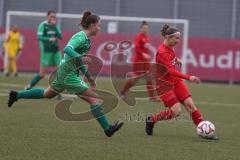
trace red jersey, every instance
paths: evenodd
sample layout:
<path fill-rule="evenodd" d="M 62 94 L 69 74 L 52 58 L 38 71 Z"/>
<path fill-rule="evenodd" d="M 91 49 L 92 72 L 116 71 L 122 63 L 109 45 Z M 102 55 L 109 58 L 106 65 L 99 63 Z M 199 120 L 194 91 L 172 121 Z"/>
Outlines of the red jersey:
<path fill-rule="evenodd" d="M 158 49 L 156 57 L 156 63 L 163 64 L 168 69 L 168 73 L 162 77 L 161 78 L 161 79 L 166 81 L 172 84 L 176 84 L 177 82 L 181 81 L 181 78 L 185 79 L 189 79 L 190 77 L 190 75 L 186 74 L 184 74 L 178 71 L 175 66 L 177 59 L 175 51 L 171 48 L 167 47 L 165 44 L 161 44 Z M 156 71 L 159 73 L 161 73 L 157 71 L 159 70 Z"/>
<path fill-rule="evenodd" d="M 147 49 L 145 45 L 148 43 L 149 43 L 149 36 L 146 35 L 142 33 L 138 33 L 135 39 L 134 46 L 135 44 L 135 53 L 132 59 L 133 62 L 146 62 L 146 60 L 143 55 L 143 53 L 151 54 L 150 53 L 148 47 Z"/>

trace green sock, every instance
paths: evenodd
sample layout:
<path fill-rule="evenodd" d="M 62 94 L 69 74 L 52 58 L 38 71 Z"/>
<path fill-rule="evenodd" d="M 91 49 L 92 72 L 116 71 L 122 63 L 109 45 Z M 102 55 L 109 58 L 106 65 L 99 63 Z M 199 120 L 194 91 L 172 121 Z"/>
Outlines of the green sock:
<path fill-rule="evenodd" d="M 17 99 L 23 99 L 21 98 L 26 99 L 36 99 L 45 98 L 43 97 L 44 93 L 44 89 L 36 88 L 32 88 L 34 89 L 27 90 L 23 90 L 18 92 L 17 97 Z"/>
<path fill-rule="evenodd" d="M 32 87 L 36 85 L 42 78 L 39 74 L 36 74 L 32 80 L 31 79 L 30 86 Z"/>
<path fill-rule="evenodd" d="M 95 105 L 91 105 L 91 111 L 93 115 L 99 123 L 104 130 L 105 130 L 109 129 L 110 125 L 102 110 L 103 110 L 102 107 L 102 105 L 101 104 L 97 104 Z"/>

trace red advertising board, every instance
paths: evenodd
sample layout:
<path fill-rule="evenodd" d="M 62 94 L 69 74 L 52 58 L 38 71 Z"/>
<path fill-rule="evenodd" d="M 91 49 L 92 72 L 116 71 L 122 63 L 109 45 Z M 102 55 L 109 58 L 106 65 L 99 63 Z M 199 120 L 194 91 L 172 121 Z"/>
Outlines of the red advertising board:
<path fill-rule="evenodd" d="M 186 53 L 186 60 L 187 72 L 190 74 L 196 75 L 200 77 L 204 80 L 240 81 L 240 41 L 235 40 L 223 39 L 197 38 L 190 38 L 189 41 L 188 51 Z M 97 56 L 101 60 L 103 64 L 101 69 L 100 74 L 109 75 L 111 70 L 110 68 L 112 63 L 114 63 L 111 58 L 116 54 L 123 53 L 128 56 L 128 61 L 130 61 L 133 50 L 130 48 L 125 50 L 121 49 L 120 45 L 123 40 L 127 40 L 134 41 L 134 35 L 126 34 L 108 34 L 100 33 L 99 35 L 91 39 L 92 43 L 92 48 L 89 54 Z M 36 34 L 36 30 L 20 30 L 24 38 L 24 47 L 21 55 L 18 60 L 18 71 L 32 71 L 36 72 L 39 68 L 40 58 L 40 52 L 37 40 Z M 151 36 L 151 50 L 153 55 L 155 54 L 158 46 L 162 41 L 160 35 Z M 66 44 L 69 39 L 74 33 L 65 31 L 63 34 L 64 39 L 60 41 L 61 50 Z M 105 51 L 104 48 L 105 44 L 110 41 L 116 43 L 115 49 L 111 51 Z M 181 45 L 180 43 L 176 49 L 179 57 L 181 57 Z M 3 67 L 3 62 L 1 56 L 0 65 L 0 69 L 4 68 Z M 154 63 L 154 57 L 153 60 Z"/>

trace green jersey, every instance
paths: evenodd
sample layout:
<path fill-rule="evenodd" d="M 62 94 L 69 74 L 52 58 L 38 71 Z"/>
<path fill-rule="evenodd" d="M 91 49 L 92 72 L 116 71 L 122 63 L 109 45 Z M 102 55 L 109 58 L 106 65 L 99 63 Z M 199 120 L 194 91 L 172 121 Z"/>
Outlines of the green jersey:
<path fill-rule="evenodd" d="M 74 51 L 78 53 L 82 56 L 86 55 L 89 51 L 91 47 L 91 43 L 87 36 L 86 35 L 83 31 L 81 31 L 72 36 L 72 38 L 71 38 L 66 46 L 67 46 L 71 47 Z M 64 54 L 64 61 L 68 61 L 68 60 L 73 57 L 71 57 L 66 54 Z"/>
<path fill-rule="evenodd" d="M 86 55 L 89 51 L 91 47 L 91 45 L 90 41 L 86 35 L 83 31 L 81 31 L 72 36 L 72 37 L 69 41 L 64 50 L 67 53 L 64 53 L 64 57 L 61 61 L 60 65 L 57 71 L 53 81 L 50 86 L 57 91 L 61 91 L 65 89 L 70 93 L 79 94 L 83 92 L 89 88 L 88 83 L 87 85 L 79 75 L 79 69 L 84 73 L 88 72 L 86 67 L 81 60 L 81 57 Z M 70 50 L 65 50 L 67 48 Z"/>
<path fill-rule="evenodd" d="M 59 46 L 58 41 L 52 42 L 49 41 L 49 39 L 55 37 L 59 39 L 61 39 L 62 36 L 60 28 L 58 25 L 50 25 L 47 21 L 43 21 L 43 22 L 39 24 L 37 34 L 41 51 L 44 52 L 55 52 L 59 51 Z"/>
<path fill-rule="evenodd" d="M 89 51 L 91 47 L 91 43 L 89 39 L 83 31 L 81 31 L 72 36 L 72 37 L 67 44 L 66 47 L 71 47 L 75 52 L 79 54 L 79 56 L 85 56 Z M 63 68 L 67 67 L 66 68 L 73 70 L 73 66 L 75 69 L 74 68 L 76 74 L 77 73 L 79 66 L 79 62 L 81 63 L 82 62 L 75 59 L 67 54 L 65 53 L 63 58 L 60 64 Z M 80 64 L 80 65 L 84 65 L 82 64 Z M 77 60 L 77 64 L 76 62 Z"/>

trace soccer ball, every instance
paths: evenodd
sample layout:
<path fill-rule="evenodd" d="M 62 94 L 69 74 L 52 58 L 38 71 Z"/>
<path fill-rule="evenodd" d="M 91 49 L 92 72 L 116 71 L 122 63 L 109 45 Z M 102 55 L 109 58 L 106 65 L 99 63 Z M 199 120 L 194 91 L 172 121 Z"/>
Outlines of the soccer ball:
<path fill-rule="evenodd" d="M 202 122 L 198 124 L 197 129 L 197 134 L 200 136 L 205 137 L 209 137 L 213 135 L 215 131 L 215 127 L 213 123 L 209 121 L 202 121 Z"/>

